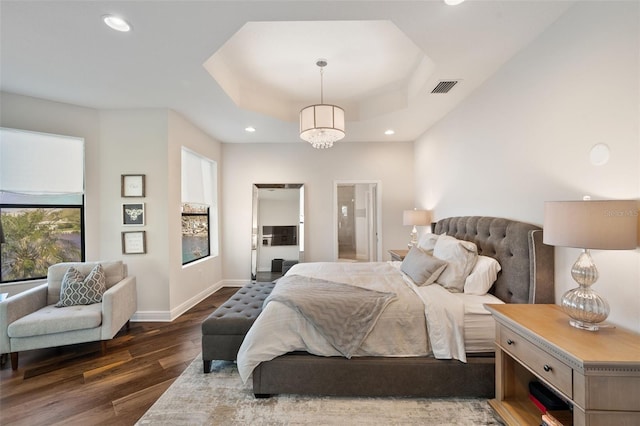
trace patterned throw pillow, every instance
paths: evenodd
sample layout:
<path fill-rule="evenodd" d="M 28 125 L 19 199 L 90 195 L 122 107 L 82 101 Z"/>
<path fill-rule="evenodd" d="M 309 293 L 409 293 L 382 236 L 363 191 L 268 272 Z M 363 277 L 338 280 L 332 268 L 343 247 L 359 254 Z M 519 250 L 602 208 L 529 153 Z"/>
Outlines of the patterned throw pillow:
<path fill-rule="evenodd" d="M 70 267 L 65 274 L 61 283 L 60 300 L 55 306 L 58 307 L 65 307 L 77 305 L 87 305 L 101 302 L 103 293 L 106 291 L 106 278 L 102 267 L 99 263 L 92 270 L 85 278 L 75 267 Z"/>

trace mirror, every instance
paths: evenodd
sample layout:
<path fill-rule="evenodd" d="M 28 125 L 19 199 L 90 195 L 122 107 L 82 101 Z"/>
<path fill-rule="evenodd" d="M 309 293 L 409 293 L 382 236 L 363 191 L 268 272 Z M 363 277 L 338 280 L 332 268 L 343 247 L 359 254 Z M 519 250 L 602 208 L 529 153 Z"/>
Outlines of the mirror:
<path fill-rule="evenodd" d="M 304 261 L 304 184 L 253 184 L 251 262 L 251 279 L 257 281 L 272 281 L 282 276 L 293 264 Z"/>

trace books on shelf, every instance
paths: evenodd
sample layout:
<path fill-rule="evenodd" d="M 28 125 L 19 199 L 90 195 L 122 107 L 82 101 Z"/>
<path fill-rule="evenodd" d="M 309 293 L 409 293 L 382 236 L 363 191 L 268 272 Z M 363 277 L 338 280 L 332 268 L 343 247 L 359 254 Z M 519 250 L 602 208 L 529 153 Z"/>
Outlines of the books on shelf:
<path fill-rule="evenodd" d="M 537 381 L 533 381 L 529 383 L 529 398 L 542 414 L 541 418 L 543 426 L 560 426 L 573 425 L 571 408 L 567 403 L 554 392 L 543 384 Z"/>
<path fill-rule="evenodd" d="M 554 392 L 543 384 L 537 381 L 533 381 L 529 383 L 529 392 L 530 398 L 543 413 L 548 410 L 565 410 L 569 408 L 568 404 Z"/>
<path fill-rule="evenodd" d="M 530 393 L 529 396 L 529 398 L 534 404 L 543 414 L 546 413 L 547 409 L 534 395 Z"/>

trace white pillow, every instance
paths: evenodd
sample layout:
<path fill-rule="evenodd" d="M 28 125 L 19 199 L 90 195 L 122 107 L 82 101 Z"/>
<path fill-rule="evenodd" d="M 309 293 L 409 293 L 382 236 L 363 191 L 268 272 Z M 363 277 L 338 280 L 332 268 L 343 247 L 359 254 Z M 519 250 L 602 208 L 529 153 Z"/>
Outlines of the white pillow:
<path fill-rule="evenodd" d="M 487 293 L 496 280 L 501 267 L 499 263 L 496 259 L 489 257 L 479 255 L 477 261 L 469 276 L 466 278 L 464 286 L 464 293 L 475 295 L 483 295 Z"/>
<path fill-rule="evenodd" d="M 432 284 L 441 274 L 447 266 L 447 262 L 430 255 L 419 248 L 415 247 L 412 247 L 404 259 L 401 265 L 401 271 L 408 275 L 415 284 L 419 286 L 428 285 Z"/>
<path fill-rule="evenodd" d="M 430 254 L 433 252 L 436 243 L 440 235 L 431 233 L 426 233 L 421 236 L 418 242 L 417 246 L 424 251 Z"/>
<path fill-rule="evenodd" d="M 438 239 L 434 248 L 433 255 L 438 258 L 446 261 L 448 265 L 436 282 L 452 292 L 463 292 L 464 288 L 465 280 L 475 265 L 477 258 L 477 246 L 471 242 L 459 240 L 453 237 L 445 235 L 441 235 Z"/>

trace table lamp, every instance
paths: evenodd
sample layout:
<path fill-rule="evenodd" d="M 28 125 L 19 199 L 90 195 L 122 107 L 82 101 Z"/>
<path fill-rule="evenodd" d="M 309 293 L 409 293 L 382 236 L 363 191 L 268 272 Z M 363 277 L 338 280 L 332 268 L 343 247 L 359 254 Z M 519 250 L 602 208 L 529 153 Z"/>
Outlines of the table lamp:
<path fill-rule="evenodd" d="M 430 220 L 430 216 L 429 211 L 425 210 L 420 210 L 415 209 L 411 210 L 405 210 L 403 213 L 403 225 L 408 226 L 408 225 L 413 226 L 412 230 L 410 234 L 410 241 L 408 245 L 409 249 L 417 245 L 417 231 L 416 226 L 424 226 L 429 224 Z"/>
<path fill-rule="evenodd" d="M 598 280 L 598 271 L 590 255 L 590 249 L 614 250 L 635 249 L 638 243 L 637 236 L 638 206 L 635 200 L 595 200 L 593 201 L 567 201 L 545 202 L 543 243 L 555 246 L 581 248 L 582 252 L 571 269 L 571 275 L 577 283 L 578 287 L 568 291 L 562 296 L 561 305 L 564 311 L 571 317 L 570 324 L 578 328 L 593 331 L 598 330 L 601 322 L 607 318 L 610 310 L 607 301 L 590 288 Z"/>

